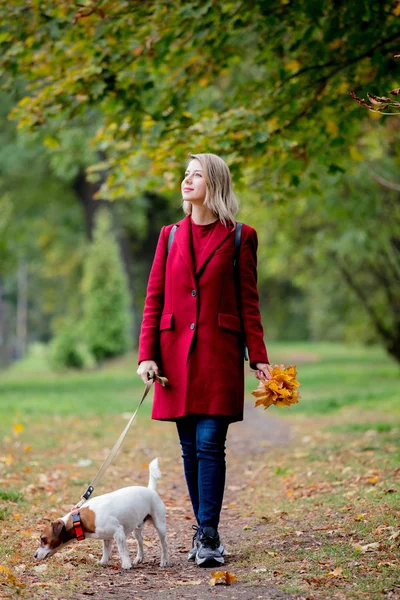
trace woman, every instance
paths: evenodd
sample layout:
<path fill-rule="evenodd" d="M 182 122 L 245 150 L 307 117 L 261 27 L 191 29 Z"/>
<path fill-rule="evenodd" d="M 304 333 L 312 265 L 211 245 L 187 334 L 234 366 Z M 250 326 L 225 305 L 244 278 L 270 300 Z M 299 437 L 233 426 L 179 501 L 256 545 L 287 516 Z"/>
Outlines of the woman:
<path fill-rule="evenodd" d="M 238 204 L 232 189 L 231 175 L 225 161 L 213 154 L 192 154 L 182 184 L 183 207 L 187 217 L 177 223 L 172 240 L 171 225 L 162 227 L 149 279 L 140 336 L 138 373 L 146 383 L 148 370 L 167 376 L 169 384 L 166 388 L 156 385 L 152 413 L 152 419 L 175 421 L 182 449 L 185 475 L 197 525 L 188 559 L 193 560 L 200 566 L 214 566 L 224 564 L 224 550 L 219 538 L 218 527 L 225 485 L 225 443 L 229 423 L 243 419 L 244 390 L 243 333 L 248 347 L 250 364 L 259 380 L 271 378 L 258 305 L 256 252 L 257 248 L 257 232 L 245 224 L 242 228 L 238 266 L 234 267 L 235 220 Z M 234 268 L 238 268 L 238 284 L 235 285 Z"/>

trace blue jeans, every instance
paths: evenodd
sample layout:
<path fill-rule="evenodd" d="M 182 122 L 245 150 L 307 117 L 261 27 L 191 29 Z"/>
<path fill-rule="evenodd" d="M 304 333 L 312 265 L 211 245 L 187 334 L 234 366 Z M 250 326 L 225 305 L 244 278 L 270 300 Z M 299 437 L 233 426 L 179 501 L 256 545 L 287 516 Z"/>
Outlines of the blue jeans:
<path fill-rule="evenodd" d="M 225 444 L 229 420 L 223 416 L 201 415 L 190 415 L 177 419 L 176 423 L 182 449 L 185 477 L 195 517 L 200 528 L 210 526 L 217 529 L 218 527 L 224 492 L 226 467 L 225 460 Z"/>

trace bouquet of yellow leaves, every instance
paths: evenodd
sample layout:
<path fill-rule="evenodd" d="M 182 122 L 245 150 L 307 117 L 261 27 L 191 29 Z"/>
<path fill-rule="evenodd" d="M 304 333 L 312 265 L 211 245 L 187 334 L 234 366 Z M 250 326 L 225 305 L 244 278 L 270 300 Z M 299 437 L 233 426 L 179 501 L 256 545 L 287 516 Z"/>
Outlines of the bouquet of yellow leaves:
<path fill-rule="evenodd" d="M 297 403 L 300 396 L 297 389 L 300 385 L 296 378 L 297 377 L 296 366 L 292 365 L 286 368 L 285 365 L 274 365 L 270 371 L 272 378 L 267 380 L 260 380 L 258 387 L 251 393 L 256 399 L 255 406 L 263 405 L 266 410 L 271 404 L 281 407 Z"/>

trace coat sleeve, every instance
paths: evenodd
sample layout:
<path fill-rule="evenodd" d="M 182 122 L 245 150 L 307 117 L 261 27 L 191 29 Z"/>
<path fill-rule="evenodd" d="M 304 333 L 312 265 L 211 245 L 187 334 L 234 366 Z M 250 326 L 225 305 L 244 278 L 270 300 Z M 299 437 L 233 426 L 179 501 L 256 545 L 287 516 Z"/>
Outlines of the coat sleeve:
<path fill-rule="evenodd" d="M 247 227 L 241 231 L 245 234 L 242 238 L 239 257 L 239 274 L 240 290 L 241 310 L 244 329 L 249 355 L 250 368 L 256 368 L 256 363 L 269 363 L 268 356 L 264 341 L 264 335 L 259 308 L 259 298 L 257 286 L 257 253 L 258 241 L 256 232 L 252 227 Z"/>
<path fill-rule="evenodd" d="M 138 363 L 147 360 L 152 360 L 157 361 L 159 353 L 158 349 L 159 335 L 159 325 L 164 303 L 165 271 L 167 255 L 167 244 L 165 236 L 166 227 L 162 227 L 157 244 L 155 255 L 150 273 L 148 282 L 139 342 Z"/>

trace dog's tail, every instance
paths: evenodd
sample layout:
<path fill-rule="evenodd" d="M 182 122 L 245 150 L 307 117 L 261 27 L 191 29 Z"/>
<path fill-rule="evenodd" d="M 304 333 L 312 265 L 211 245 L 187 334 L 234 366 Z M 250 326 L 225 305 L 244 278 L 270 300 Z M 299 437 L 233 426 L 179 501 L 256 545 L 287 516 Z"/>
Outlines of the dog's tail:
<path fill-rule="evenodd" d="M 161 477 L 161 473 L 158 464 L 158 458 L 154 458 L 149 465 L 149 479 L 148 488 L 153 489 L 151 490 L 156 490 L 157 484 L 157 480 Z"/>

